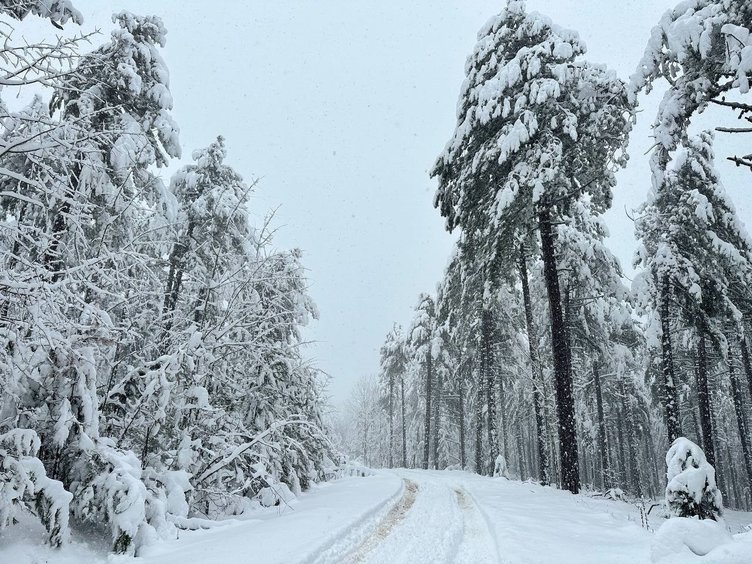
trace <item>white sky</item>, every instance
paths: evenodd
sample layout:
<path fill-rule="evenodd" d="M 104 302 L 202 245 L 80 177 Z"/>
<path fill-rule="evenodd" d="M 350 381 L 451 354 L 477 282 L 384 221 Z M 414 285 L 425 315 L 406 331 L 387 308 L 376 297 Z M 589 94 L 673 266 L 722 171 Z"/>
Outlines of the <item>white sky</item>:
<path fill-rule="evenodd" d="M 465 58 L 472 50 L 478 28 L 505 5 L 504 0 L 400 0 L 256 0 L 252 1 L 214 0 L 74 0 L 86 20 L 84 29 L 111 30 L 110 15 L 119 10 L 161 15 L 169 31 L 164 57 L 170 69 L 175 117 L 180 126 L 184 160 L 219 134 L 226 136 L 230 163 L 248 179 L 262 177 L 254 202 L 256 222 L 277 206 L 278 247 L 302 247 L 311 282 L 311 291 L 322 315 L 305 333 L 316 343 L 308 347 L 318 366 L 331 375 L 330 393 L 335 404 L 344 400 L 358 377 L 378 371 L 378 350 L 393 321 L 408 325 L 418 292 L 432 290 L 441 277 L 452 242 L 431 202 L 435 185 L 427 172 L 452 133 Z M 625 79 L 634 71 L 652 26 L 676 0 L 528 0 L 528 8 L 549 15 L 557 24 L 577 30 L 589 47 L 588 59 L 610 65 Z M 635 246 L 632 225 L 624 210 L 636 207 L 645 198 L 650 182 L 645 153 L 651 146 L 649 126 L 655 114 L 656 96 L 651 96 L 632 135 L 630 167 L 621 174 L 613 208 L 608 215 L 612 247 L 629 274 Z M 752 201 L 748 192 L 749 172 L 723 167 L 724 180 L 745 222 L 750 216 Z M 724 137 L 718 148 L 719 161 L 733 150 Z"/>

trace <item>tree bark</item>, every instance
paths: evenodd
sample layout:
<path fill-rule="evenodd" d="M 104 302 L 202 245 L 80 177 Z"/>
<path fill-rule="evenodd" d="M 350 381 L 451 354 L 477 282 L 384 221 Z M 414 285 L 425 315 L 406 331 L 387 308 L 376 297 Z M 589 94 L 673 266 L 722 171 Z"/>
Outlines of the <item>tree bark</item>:
<path fill-rule="evenodd" d="M 638 497 L 642 497 L 642 489 L 637 458 L 639 450 L 633 422 L 633 415 L 631 407 L 631 403 L 628 398 L 625 382 L 626 377 L 623 373 L 620 378 L 621 398 L 622 408 L 625 416 L 626 430 L 626 435 L 627 460 L 629 471 L 629 482 L 631 491 Z"/>
<path fill-rule="evenodd" d="M 612 485 L 608 457 L 604 411 L 603 406 L 601 378 L 597 359 L 593 363 L 594 389 L 595 387 L 597 420 L 598 430 L 597 428 L 598 447 L 600 456 L 602 485 L 603 489 L 609 489 Z"/>
<path fill-rule="evenodd" d="M 678 399 L 675 384 L 675 377 L 671 339 L 670 320 L 670 277 L 666 275 L 661 279 L 660 316 L 662 335 L 661 341 L 662 355 L 663 385 L 664 389 L 663 399 L 669 444 L 681 435 L 681 431 L 678 408 Z"/>
<path fill-rule="evenodd" d="M 544 208 L 539 211 L 539 228 L 541 239 L 541 252 L 543 261 L 545 281 L 548 295 L 553 354 L 555 387 L 557 403 L 561 481 L 562 487 L 573 493 L 578 493 L 580 489 L 578 453 L 571 369 L 569 365 L 570 357 L 563 315 L 555 246 L 555 238 L 549 210 Z"/>
<path fill-rule="evenodd" d="M 73 165 L 64 197 L 54 217 L 52 224 L 52 232 L 50 235 L 50 242 L 45 252 L 43 259 L 43 263 L 47 271 L 51 273 L 51 282 L 57 282 L 63 277 L 64 261 L 60 254 L 63 237 L 67 231 L 68 227 L 68 221 L 71 211 L 71 205 L 80 184 L 80 178 L 82 171 L 82 163 L 77 159 Z"/>
<path fill-rule="evenodd" d="M 476 383 L 475 428 L 475 470 L 477 474 L 483 474 L 482 439 L 483 413 L 484 388 L 482 371 L 479 370 Z"/>
<path fill-rule="evenodd" d="M 425 411 L 424 432 L 423 469 L 428 469 L 429 465 L 430 444 L 431 430 L 431 412 L 432 390 L 432 382 L 433 378 L 432 371 L 432 354 L 430 340 L 426 357 L 426 372 L 425 395 Z"/>
<path fill-rule="evenodd" d="M 712 407 L 708 387 L 706 336 L 704 324 L 701 320 L 697 325 L 697 369 L 696 373 L 697 377 L 698 399 L 700 420 L 700 424 L 703 440 L 704 451 L 708 462 L 715 467 L 715 459 L 712 418 Z"/>
<path fill-rule="evenodd" d="M 728 365 L 732 396 L 740 439 L 747 478 L 747 486 L 746 491 L 752 489 L 752 454 L 744 409 L 742 390 L 736 374 L 733 352 L 729 339 L 728 352 Z"/>
<path fill-rule="evenodd" d="M 403 468 L 407 468 L 407 457 L 406 434 L 406 409 L 405 405 L 404 382 L 404 377 L 400 377 L 401 408 L 402 430 L 402 464 Z"/>
<path fill-rule="evenodd" d="M 545 427 L 543 417 L 543 402 L 542 385 L 543 377 L 539 359 L 537 331 L 534 325 L 527 269 L 527 263 L 524 249 L 521 245 L 519 264 L 527 331 L 529 353 L 531 361 L 533 392 L 533 402 L 536 426 L 536 439 L 538 458 L 538 478 L 542 485 L 549 484 L 549 474 L 545 443 Z"/>
<path fill-rule="evenodd" d="M 389 370 L 389 392 L 388 405 L 389 427 L 389 440 L 388 463 L 389 468 L 394 468 L 394 389 L 395 385 L 394 378 L 394 374 L 393 370 Z"/>
<path fill-rule="evenodd" d="M 465 427 L 465 408 L 464 404 L 465 400 L 465 383 L 464 372 L 462 369 L 460 364 L 458 387 L 458 401 L 459 411 L 458 415 L 459 421 L 459 435 L 460 461 L 461 469 L 465 470 L 466 460 Z"/>
<path fill-rule="evenodd" d="M 748 344 L 747 340 L 746 335 L 741 337 L 740 344 L 742 359 L 743 366 L 745 373 L 746 378 L 749 391 L 750 398 L 752 398 L 752 364 L 750 358 Z"/>
<path fill-rule="evenodd" d="M 493 355 L 492 348 L 492 321 L 490 311 L 484 309 L 482 313 L 482 354 L 481 358 L 483 379 L 486 391 L 487 415 L 487 432 L 488 446 L 490 453 L 490 463 L 488 469 L 488 474 L 493 476 L 493 471 L 496 459 L 499 453 L 498 448 L 498 440 L 496 426 L 496 406 L 494 384 Z"/>
<path fill-rule="evenodd" d="M 435 395 L 433 407 L 434 414 L 433 415 L 433 449 L 432 453 L 433 459 L 433 469 L 439 469 L 439 452 L 440 418 L 440 409 L 442 398 L 442 393 L 443 379 L 442 372 L 438 370 L 435 391 Z"/>

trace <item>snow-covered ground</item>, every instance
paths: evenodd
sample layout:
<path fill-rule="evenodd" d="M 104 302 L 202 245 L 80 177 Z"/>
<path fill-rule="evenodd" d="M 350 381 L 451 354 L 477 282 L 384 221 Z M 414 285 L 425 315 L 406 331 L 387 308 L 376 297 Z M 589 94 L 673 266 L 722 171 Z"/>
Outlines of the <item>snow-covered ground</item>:
<path fill-rule="evenodd" d="M 0 533 L 0 564 L 60 564 L 114 562 L 121 564 L 300 563 L 316 564 L 350 562 L 398 564 L 431 562 L 484 563 L 651 563 L 651 546 L 663 518 L 652 512 L 649 530 L 641 526 L 640 511 L 634 504 L 583 495 L 577 496 L 540 485 L 483 477 L 463 472 L 399 470 L 381 471 L 372 476 L 346 478 L 316 487 L 287 506 L 267 510 L 208 530 L 181 531 L 178 538 L 151 546 L 140 559 L 106 556 L 106 544 L 94 536 L 75 536 L 72 542 L 59 551 L 40 546 L 45 535 L 41 527 L 24 522 Z M 678 546 L 676 555 L 664 562 L 752 562 L 752 540 L 748 534 L 700 559 Z M 752 513 L 726 512 L 726 524 L 732 533 L 739 533 L 752 523 Z"/>

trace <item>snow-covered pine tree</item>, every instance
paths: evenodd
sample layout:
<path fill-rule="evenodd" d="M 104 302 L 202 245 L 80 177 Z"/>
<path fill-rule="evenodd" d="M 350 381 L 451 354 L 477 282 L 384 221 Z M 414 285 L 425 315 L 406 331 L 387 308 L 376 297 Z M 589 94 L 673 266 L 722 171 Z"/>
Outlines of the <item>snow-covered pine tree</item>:
<path fill-rule="evenodd" d="M 388 467 L 394 467 L 395 437 L 395 407 L 398 403 L 397 392 L 403 385 L 407 361 L 404 350 L 405 344 L 401 328 L 396 324 L 387 335 L 385 341 L 380 350 L 380 375 L 382 388 L 386 393 L 386 398 L 389 427 L 389 438 Z M 403 419 L 401 430 L 402 441 L 401 450 L 402 454 L 401 461 L 402 466 L 406 467 L 406 446 L 404 442 L 405 431 Z"/>
<path fill-rule="evenodd" d="M 33 14 L 43 18 L 49 19 L 54 26 L 62 29 L 62 26 L 69 21 L 73 21 L 79 24 L 83 23 L 83 18 L 80 12 L 74 8 L 70 0 L 5 0 L 0 7 L 0 13 L 7 15 L 15 19 L 20 20 L 24 19 L 28 14 Z"/>
<path fill-rule="evenodd" d="M 748 103 L 726 100 L 725 94 L 729 92 L 748 93 L 752 59 L 749 47 L 752 42 L 752 9 L 745 0 L 692 0 L 680 3 L 673 9 L 666 11 L 653 29 L 643 56 L 630 81 L 630 94 L 634 100 L 639 92 L 652 90 L 655 80 L 666 78 L 670 86 L 663 97 L 654 124 L 655 147 L 651 159 L 653 190 L 660 190 L 671 154 L 685 137 L 692 118 L 712 103 L 733 108 L 741 117 L 748 116 L 752 108 Z M 738 165 L 751 166 L 750 156 L 728 157 Z M 745 131 L 723 127 L 723 131 Z"/>
<path fill-rule="evenodd" d="M 433 413 L 432 408 L 434 377 L 433 363 L 440 351 L 440 346 L 437 342 L 436 327 L 436 310 L 434 298 L 427 294 L 420 294 L 415 311 L 415 315 L 409 331 L 409 340 L 410 354 L 421 367 L 420 372 L 424 373 L 423 395 L 424 415 L 422 468 L 428 469 L 429 463 L 431 432 L 431 425 Z"/>
<path fill-rule="evenodd" d="M 556 224 L 569 204 L 588 193 L 599 212 L 610 205 L 615 168 L 623 163 L 629 123 L 626 86 L 610 71 L 580 59 L 586 48 L 576 33 L 557 27 L 542 15 L 525 13 L 524 1 L 511 0 L 503 12 L 492 19 L 480 30 L 476 47 L 466 65 L 466 77 L 458 106 L 457 129 L 432 171 L 440 181 L 435 203 L 447 220 L 447 226 L 478 234 L 479 253 L 484 263 L 493 262 L 530 230 L 538 229 L 547 284 L 555 371 L 562 478 L 562 486 L 574 492 L 579 490 L 577 442 L 568 349 L 557 268 Z"/>
<path fill-rule="evenodd" d="M 716 485 L 714 466 L 709 464 L 702 450 L 698 446 L 688 439 L 681 437 L 675 440 L 666 454 L 667 475 L 666 498 L 666 503 L 670 512 L 677 517 L 695 517 L 716 520 L 721 516 L 723 508 L 721 494 Z"/>
<path fill-rule="evenodd" d="M 724 353 L 725 328 L 732 321 L 738 328 L 749 306 L 747 289 L 752 278 L 752 246 L 721 184 L 713 163 L 712 134 L 704 131 L 699 137 L 686 139 L 668 164 L 664 181 L 659 190 L 652 190 L 636 224 L 637 235 L 642 243 L 636 258 L 636 265 L 646 269 L 637 282 L 643 308 L 660 318 L 662 331 L 670 330 L 670 318 L 666 320 L 665 293 L 667 288 L 677 305 L 672 315 L 694 329 L 697 389 L 701 431 L 707 457 L 711 465 L 715 463 L 713 422 L 715 418 L 708 381 L 710 367 L 708 342 L 716 348 L 715 358 Z M 742 431 L 742 444 L 745 451 L 749 451 L 748 439 Z M 661 342 L 671 347 L 671 339 L 663 335 Z"/>

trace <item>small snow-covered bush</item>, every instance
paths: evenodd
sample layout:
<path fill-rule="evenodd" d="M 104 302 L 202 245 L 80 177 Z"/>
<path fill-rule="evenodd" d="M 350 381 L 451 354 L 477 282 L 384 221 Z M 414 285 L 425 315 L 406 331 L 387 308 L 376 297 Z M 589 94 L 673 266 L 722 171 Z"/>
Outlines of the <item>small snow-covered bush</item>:
<path fill-rule="evenodd" d="M 508 474 L 507 465 L 506 461 L 503 455 L 499 454 L 496 459 L 494 465 L 493 477 L 501 477 L 508 478 Z"/>
<path fill-rule="evenodd" d="M 141 463 L 133 452 L 117 448 L 110 439 L 100 438 L 88 448 L 82 450 L 74 469 L 75 479 L 71 485 L 71 490 L 74 494 L 73 513 L 78 519 L 95 524 L 108 524 L 112 534 L 114 552 L 134 555 L 143 546 L 175 529 L 168 519 L 167 508 L 177 508 L 182 514 L 178 517 L 185 517 L 185 504 L 175 500 L 183 493 L 174 480 L 167 479 L 150 470 L 142 472 Z"/>
<path fill-rule="evenodd" d="M 716 485 L 715 470 L 707 461 L 704 453 L 700 447 L 688 439 L 680 436 L 674 441 L 666 455 L 667 473 L 666 504 L 671 514 L 678 517 L 697 517 L 701 519 L 708 519 L 717 520 L 722 512 L 722 496 Z"/>
<path fill-rule="evenodd" d="M 43 464 L 36 456 L 40 447 L 40 439 L 32 429 L 14 429 L 6 433 L 0 435 L 0 530 L 16 521 L 15 516 L 19 510 L 29 510 L 33 507 L 48 532 L 49 543 L 56 547 L 66 541 L 69 535 L 68 518 L 72 495 L 65 490 L 62 483 L 47 477 Z"/>
<path fill-rule="evenodd" d="M 616 488 L 611 488 L 606 491 L 604 495 L 607 499 L 618 501 L 625 501 L 625 493 L 621 488 L 615 487 Z"/>

